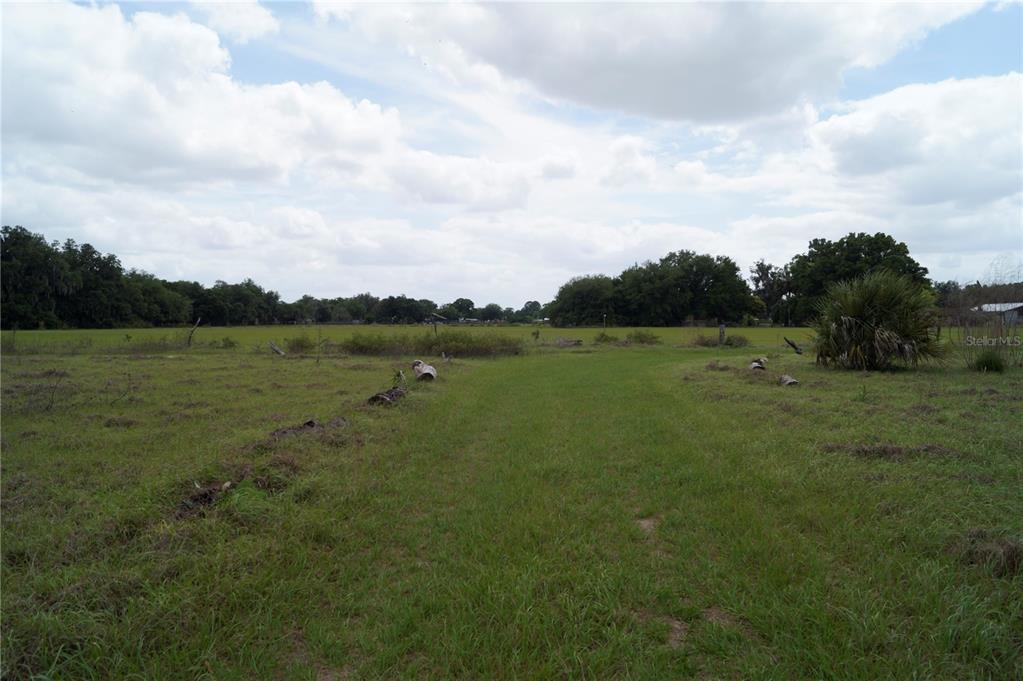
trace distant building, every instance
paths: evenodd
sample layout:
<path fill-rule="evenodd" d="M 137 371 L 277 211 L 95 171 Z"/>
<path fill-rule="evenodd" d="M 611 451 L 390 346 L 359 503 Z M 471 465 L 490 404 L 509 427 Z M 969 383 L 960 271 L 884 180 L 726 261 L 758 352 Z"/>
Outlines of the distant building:
<path fill-rule="evenodd" d="M 1008 326 L 1013 326 L 1019 323 L 1021 316 L 1023 316 L 1023 302 L 1015 303 L 999 303 L 983 304 L 973 309 L 980 312 L 999 316 L 1002 323 Z"/>

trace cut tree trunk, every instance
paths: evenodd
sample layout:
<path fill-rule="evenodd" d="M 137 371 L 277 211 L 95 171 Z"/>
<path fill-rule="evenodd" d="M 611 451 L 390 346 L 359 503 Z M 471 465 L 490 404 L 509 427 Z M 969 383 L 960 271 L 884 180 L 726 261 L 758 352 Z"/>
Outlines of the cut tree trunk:
<path fill-rule="evenodd" d="M 412 366 L 417 380 L 423 381 L 424 380 L 435 380 L 437 377 L 437 371 L 432 365 L 428 365 L 420 360 L 415 360 Z"/>

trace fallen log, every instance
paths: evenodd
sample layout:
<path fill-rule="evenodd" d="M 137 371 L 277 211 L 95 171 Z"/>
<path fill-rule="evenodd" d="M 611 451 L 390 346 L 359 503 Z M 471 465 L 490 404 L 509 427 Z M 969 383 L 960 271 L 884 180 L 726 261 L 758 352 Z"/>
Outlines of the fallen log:
<path fill-rule="evenodd" d="M 437 378 L 437 372 L 435 368 L 417 359 L 413 362 L 412 366 L 417 380 L 433 380 Z"/>
<path fill-rule="evenodd" d="M 405 396 L 407 392 L 404 388 L 394 387 L 388 390 L 383 391 L 372 396 L 368 399 L 368 404 L 392 405 Z"/>
<path fill-rule="evenodd" d="M 285 356 L 287 354 L 283 350 L 274 343 L 272 341 L 268 341 L 270 349 L 277 354 L 281 356 Z"/>
<path fill-rule="evenodd" d="M 803 354 L 803 349 L 794 342 L 790 340 L 786 337 L 783 337 L 786 343 L 794 350 L 796 354 L 800 355 Z"/>

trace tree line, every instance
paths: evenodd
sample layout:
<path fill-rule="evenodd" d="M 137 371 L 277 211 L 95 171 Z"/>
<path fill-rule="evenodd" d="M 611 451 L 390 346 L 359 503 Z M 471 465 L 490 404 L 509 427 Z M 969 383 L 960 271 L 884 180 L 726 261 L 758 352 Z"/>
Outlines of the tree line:
<path fill-rule="evenodd" d="M 433 319 L 436 313 L 451 321 L 465 318 L 489 321 L 529 322 L 539 317 L 543 306 L 537 301 L 529 301 L 519 310 L 490 304 L 480 307 L 466 297 L 440 306 L 431 300 L 396 296 L 380 298 L 369 293 L 337 298 L 318 298 L 306 295 L 293 302 L 284 302 L 276 291 L 265 289 L 250 279 L 234 284 L 218 281 L 211 287 L 192 281 L 167 281 L 133 269 L 126 270 L 114 254 L 103 254 L 88 244 L 49 242 L 42 236 L 19 226 L 4 226 L 0 232 L 0 325 L 4 328 L 104 328 L 138 326 L 180 326 L 201 319 L 204 324 L 220 326 L 291 323 L 417 323 Z"/>
<path fill-rule="evenodd" d="M 549 309 L 551 318 L 555 323 L 571 325 L 611 324 L 622 326 L 672 326 L 689 322 L 752 323 L 765 318 L 778 325 L 805 325 L 815 316 L 817 302 L 824 294 L 829 283 L 854 278 L 867 272 L 882 269 L 907 276 L 923 285 L 930 286 L 926 270 L 909 255 L 908 247 L 885 234 L 852 233 L 839 240 L 813 239 L 807 252 L 795 256 L 785 265 L 777 266 L 760 259 L 750 270 L 750 285 L 741 275 L 739 267 L 729 257 L 705 255 L 683 250 L 628 268 L 616 277 L 594 275 L 575 278 L 563 285 Z"/>
<path fill-rule="evenodd" d="M 288 303 L 275 291 L 265 289 L 250 279 L 234 284 L 218 281 L 209 287 L 195 281 L 166 281 L 135 269 L 125 269 L 115 255 L 101 253 L 89 244 L 50 241 L 20 226 L 3 226 L 0 237 L 0 324 L 4 328 L 103 328 L 131 326 L 177 326 L 196 322 L 219 326 L 292 323 L 419 323 L 436 319 L 526 323 L 547 318 L 555 325 L 675 326 L 691 322 L 752 323 L 763 319 L 779 325 L 805 325 L 816 315 L 816 305 L 829 284 L 881 269 L 901 274 L 935 291 L 940 305 L 965 309 L 995 289 L 977 284 L 964 287 L 953 281 L 930 284 L 926 270 L 910 256 L 907 246 L 886 234 L 852 233 L 836 241 L 812 239 L 807 250 L 780 267 L 761 260 L 752 265 L 748 282 L 733 259 L 682 250 L 630 267 L 614 277 L 599 274 L 573 278 L 562 286 L 552 302 L 528 301 L 518 310 L 493 303 L 480 307 L 464 296 L 445 304 L 400 295 L 380 298 L 366 292 L 349 297 L 319 298 L 307 295 Z M 1019 286 L 1009 285 L 1014 295 Z"/>

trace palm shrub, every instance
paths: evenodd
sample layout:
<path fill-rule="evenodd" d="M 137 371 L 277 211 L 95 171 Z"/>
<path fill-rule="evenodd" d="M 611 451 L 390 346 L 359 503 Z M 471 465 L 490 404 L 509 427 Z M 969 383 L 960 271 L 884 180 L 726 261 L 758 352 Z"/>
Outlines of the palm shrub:
<path fill-rule="evenodd" d="M 854 279 L 830 284 L 826 295 L 817 304 L 817 317 L 812 326 L 815 332 L 813 342 L 818 364 L 858 370 L 879 370 L 892 368 L 897 365 L 914 366 L 921 362 L 939 360 L 943 353 L 937 337 L 937 310 L 934 296 L 930 290 L 906 276 L 879 270 Z"/>

